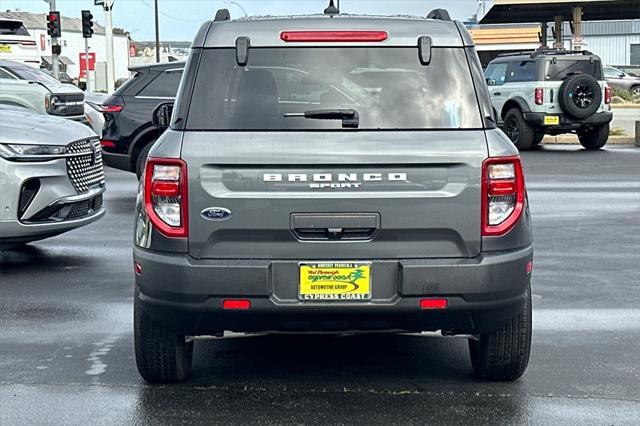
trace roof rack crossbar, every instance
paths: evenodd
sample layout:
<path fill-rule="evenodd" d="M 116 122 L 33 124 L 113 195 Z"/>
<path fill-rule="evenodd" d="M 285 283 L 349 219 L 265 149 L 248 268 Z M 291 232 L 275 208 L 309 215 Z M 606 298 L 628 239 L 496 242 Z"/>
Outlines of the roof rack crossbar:
<path fill-rule="evenodd" d="M 214 22 L 223 21 L 229 21 L 230 19 L 230 13 L 228 9 L 224 8 L 218 10 L 215 15 Z"/>
<path fill-rule="evenodd" d="M 450 15 L 446 9 L 439 8 L 431 10 L 428 14 L 427 13 L 426 19 L 432 19 L 446 21 L 451 21 Z"/>

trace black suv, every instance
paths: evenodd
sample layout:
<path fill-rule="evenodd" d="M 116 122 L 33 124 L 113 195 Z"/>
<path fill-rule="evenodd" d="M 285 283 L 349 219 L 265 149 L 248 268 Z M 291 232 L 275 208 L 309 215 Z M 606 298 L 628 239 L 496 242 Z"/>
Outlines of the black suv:
<path fill-rule="evenodd" d="M 105 117 L 105 123 L 102 136 L 103 159 L 108 166 L 126 171 L 135 172 L 140 178 L 146 157 L 151 147 L 165 129 L 154 127 L 151 122 L 153 111 L 159 104 L 175 98 L 184 68 L 184 62 L 170 62 L 130 68 L 136 74 L 118 89 L 103 104 L 103 113 Z"/>

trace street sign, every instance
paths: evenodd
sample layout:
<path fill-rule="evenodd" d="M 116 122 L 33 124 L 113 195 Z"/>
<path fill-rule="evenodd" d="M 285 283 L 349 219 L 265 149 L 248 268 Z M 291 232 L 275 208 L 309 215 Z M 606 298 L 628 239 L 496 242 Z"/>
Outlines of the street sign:
<path fill-rule="evenodd" d="M 81 79 L 86 77 L 87 66 L 86 55 L 84 52 L 79 52 L 79 66 L 80 70 L 79 77 Z M 95 71 L 95 64 L 96 60 L 95 56 L 95 52 L 89 52 L 88 55 L 88 67 L 89 71 Z"/>

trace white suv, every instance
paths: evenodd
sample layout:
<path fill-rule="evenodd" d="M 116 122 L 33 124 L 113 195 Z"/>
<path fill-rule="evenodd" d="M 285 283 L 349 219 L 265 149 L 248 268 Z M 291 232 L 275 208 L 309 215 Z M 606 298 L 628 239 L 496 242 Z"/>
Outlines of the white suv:
<path fill-rule="evenodd" d="M 581 143 L 586 149 L 600 149 L 606 144 L 609 133 L 609 122 L 613 119 L 610 107 L 611 92 L 603 76 L 601 60 L 598 56 L 586 51 L 540 50 L 530 53 L 518 53 L 502 55 L 492 61 L 484 73 L 496 114 L 505 133 L 519 149 L 524 150 L 540 143 L 545 134 L 556 135 L 563 133 L 576 133 Z"/>

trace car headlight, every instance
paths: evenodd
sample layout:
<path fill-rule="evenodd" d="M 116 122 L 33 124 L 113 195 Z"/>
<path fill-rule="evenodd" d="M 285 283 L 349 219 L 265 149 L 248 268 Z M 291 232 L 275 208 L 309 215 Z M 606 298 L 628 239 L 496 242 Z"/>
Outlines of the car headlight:
<path fill-rule="evenodd" d="M 8 160 L 21 161 L 44 161 L 56 158 L 66 153 L 66 147 L 57 145 L 38 145 L 16 144 L 6 144 L 0 143 L 0 157 Z"/>

